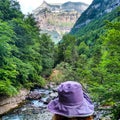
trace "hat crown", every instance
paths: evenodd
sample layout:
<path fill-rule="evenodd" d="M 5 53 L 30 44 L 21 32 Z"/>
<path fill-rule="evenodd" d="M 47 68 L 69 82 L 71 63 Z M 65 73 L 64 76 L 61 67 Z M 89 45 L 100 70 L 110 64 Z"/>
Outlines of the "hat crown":
<path fill-rule="evenodd" d="M 83 96 L 83 92 L 81 84 L 78 83 L 73 81 L 67 81 L 69 82 L 65 82 L 60 85 L 59 85 L 58 89 L 58 93 L 59 101 L 60 102 L 65 105 L 71 106 L 75 105 L 79 105 L 82 104 L 84 97 Z"/>
<path fill-rule="evenodd" d="M 81 83 L 80 85 L 79 83 L 72 81 L 69 81 L 61 83 L 58 87 L 58 98 L 55 99 L 50 102 L 48 106 L 48 109 L 55 114 L 57 114 L 68 117 L 84 117 L 92 115 L 94 111 L 94 106 L 91 102 L 90 98 L 85 93 L 82 89 Z"/>

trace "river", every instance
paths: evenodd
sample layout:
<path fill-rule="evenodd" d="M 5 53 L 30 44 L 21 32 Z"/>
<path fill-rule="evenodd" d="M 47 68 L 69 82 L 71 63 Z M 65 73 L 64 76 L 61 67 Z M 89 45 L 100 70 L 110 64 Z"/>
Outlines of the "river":
<path fill-rule="evenodd" d="M 55 90 L 50 89 L 46 89 L 40 88 L 42 89 L 35 89 L 31 92 L 34 92 L 35 94 L 35 92 L 40 94 L 41 96 L 41 98 L 37 100 L 34 99 L 34 100 L 31 99 L 26 101 L 26 103 L 19 107 L 20 108 L 15 109 L 7 114 L 3 116 L 2 116 L 1 120 L 51 120 L 52 118 L 52 113 L 50 113 L 47 109 L 47 105 L 50 100 L 56 97 L 57 97 L 57 92 L 53 91 Z"/>
<path fill-rule="evenodd" d="M 40 98 L 38 99 L 30 99 L 31 96 L 30 95 L 28 100 L 27 98 L 27 101 L 23 105 L 18 108 L 13 110 L 5 115 L 4 114 L 1 118 L 1 120 L 52 120 L 52 116 L 54 115 L 47 110 L 47 105 L 50 101 L 51 100 L 57 97 L 57 94 L 56 87 L 51 87 L 51 89 L 47 89 L 41 88 L 34 89 L 30 92 L 35 94 L 36 94 L 36 93 L 40 95 Z M 110 117 L 111 116 L 103 117 L 106 112 L 106 110 L 96 110 L 95 112 L 95 116 L 94 120 L 111 120 Z"/>

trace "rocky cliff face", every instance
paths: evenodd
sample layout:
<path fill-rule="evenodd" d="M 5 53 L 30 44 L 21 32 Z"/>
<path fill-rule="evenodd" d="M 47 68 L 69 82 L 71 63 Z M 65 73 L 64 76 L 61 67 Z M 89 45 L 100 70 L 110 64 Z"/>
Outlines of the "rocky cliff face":
<path fill-rule="evenodd" d="M 75 32 L 82 27 L 86 25 L 91 21 L 100 17 L 103 16 L 103 15 L 108 13 L 115 9 L 116 7 L 120 6 L 120 0 L 93 0 L 92 4 L 87 8 L 79 18 L 72 29 L 71 33 L 72 32 L 74 31 Z"/>
<path fill-rule="evenodd" d="M 46 32 L 51 35 L 52 35 L 52 39 L 56 42 L 57 42 L 61 39 L 62 35 L 69 32 L 73 26 L 76 21 L 84 10 L 88 7 L 88 5 L 83 3 L 77 2 L 67 2 L 63 4 L 48 4 L 48 3 L 44 1 L 40 6 L 41 7 L 39 7 L 33 11 L 34 16 L 37 22 L 39 27 L 42 31 L 42 32 Z"/>

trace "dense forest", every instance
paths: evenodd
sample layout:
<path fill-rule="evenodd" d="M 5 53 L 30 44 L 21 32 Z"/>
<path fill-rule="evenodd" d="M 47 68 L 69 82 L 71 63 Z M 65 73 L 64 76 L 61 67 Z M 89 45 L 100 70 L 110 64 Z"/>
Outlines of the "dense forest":
<path fill-rule="evenodd" d="M 104 106 L 112 106 L 111 113 L 114 120 L 118 120 L 120 117 L 120 55 L 120 6 L 108 14 L 104 15 L 98 19 L 95 19 L 85 26 L 77 31 L 69 34 L 64 35 L 61 41 L 56 45 L 52 41 L 49 35 L 45 34 L 40 34 L 40 30 L 39 30 L 32 14 L 25 15 L 20 11 L 20 7 L 19 3 L 14 0 L 2 0 L 0 3 L 0 96 L 12 96 L 18 93 L 21 88 L 30 88 L 36 85 L 44 86 L 49 79 L 57 83 L 68 80 L 72 80 L 80 82 L 91 94 L 93 100 L 100 104 Z M 48 77 L 51 75 L 53 69 L 60 71 L 57 76 Z"/>
<path fill-rule="evenodd" d="M 45 77 L 49 76 L 54 65 L 54 58 L 53 60 L 54 54 L 54 44 L 50 38 L 50 36 L 43 34 L 41 35 L 34 19 L 32 15 L 30 13 L 26 16 L 24 16 L 20 10 L 20 6 L 16 0 L 4 0 L 0 1 L 0 95 L 6 95 L 11 96 L 17 93 L 20 89 L 24 87 L 29 88 L 35 85 L 41 85 L 41 86 L 45 84 Z"/>
<path fill-rule="evenodd" d="M 67 70 L 67 75 L 66 72 L 63 78 L 65 80 L 69 79 L 76 80 L 83 84 L 87 90 L 91 93 L 93 98 L 96 102 L 102 106 L 114 106 L 110 113 L 115 117 L 111 119 L 118 120 L 120 117 L 120 49 L 120 7 L 117 7 L 116 9 L 111 12 L 100 17 L 95 19 L 85 26 L 84 26 L 80 28 L 76 31 L 72 31 L 71 34 L 65 35 L 64 35 L 62 40 L 58 45 L 58 60 L 62 67 L 63 67 L 63 65 L 66 69 L 71 68 L 71 69 Z M 62 69 L 59 67 L 57 67 L 57 69 Z M 66 67 L 64 66 L 66 65 L 68 66 Z"/>

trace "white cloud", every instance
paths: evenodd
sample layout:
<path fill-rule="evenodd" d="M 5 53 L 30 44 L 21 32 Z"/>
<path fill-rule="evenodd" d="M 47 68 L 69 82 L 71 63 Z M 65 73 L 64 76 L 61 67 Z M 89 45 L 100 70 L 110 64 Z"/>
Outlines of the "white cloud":
<path fill-rule="evenodd" d="M 35 9 L 42 4 L 43 0 L 17 0 L 20 4 L 22 12 L 25 14 L 33 12 L 31 11 Z M 59 1 L 55 0 L 45 0 L 46 2 L 51 3 L 63 3 L 68 1 L 79 2 L 83 2 L 89 4 L 94 0 L 63 0 Z"/>
<path fill-rule="evenodd" d="M 33 10 L 41 4 L 40 0 L 33 0 L 35 1 L 31 0 L 32 1 L 28 0 L 17 0 L 20 4 L 22 12 L 25 13 L 29 13 L 27 12 L 31 13 L 32 11 Z"/>

